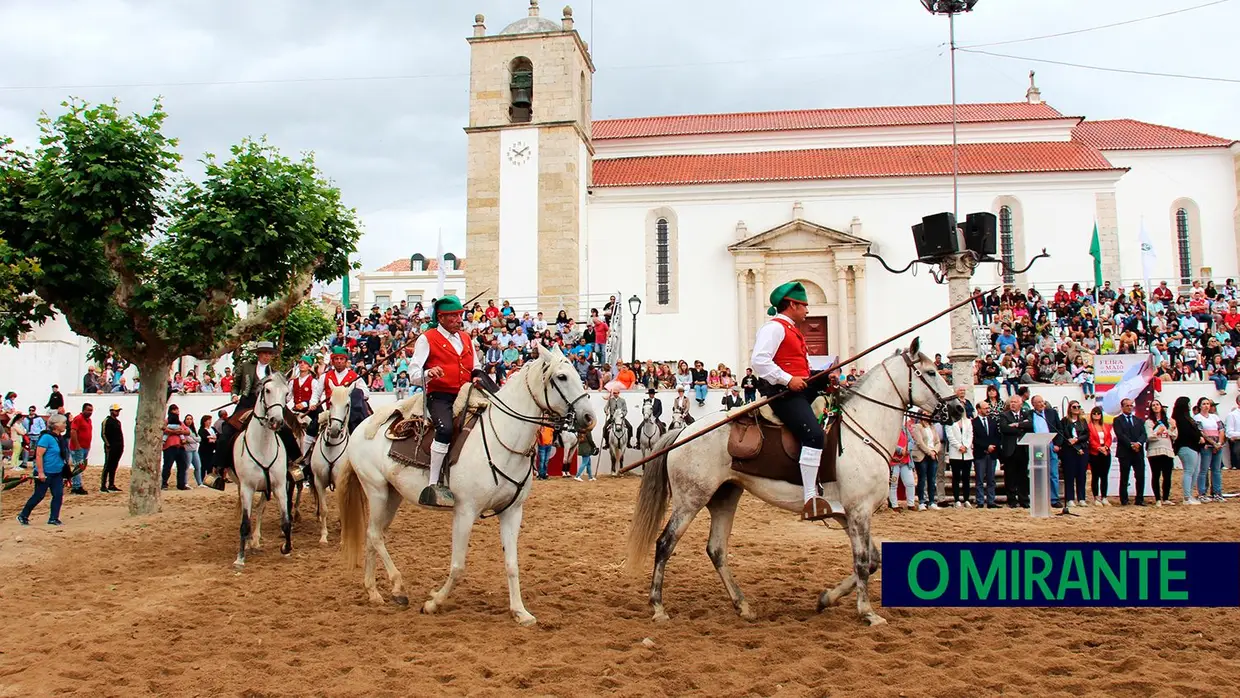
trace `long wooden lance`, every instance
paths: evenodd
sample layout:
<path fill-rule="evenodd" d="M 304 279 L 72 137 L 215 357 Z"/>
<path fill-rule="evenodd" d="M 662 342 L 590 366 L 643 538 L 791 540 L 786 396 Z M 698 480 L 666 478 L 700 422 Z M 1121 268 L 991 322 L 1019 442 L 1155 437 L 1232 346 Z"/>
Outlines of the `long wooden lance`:
<path fill-rule="evenodd" d="M 618 471 L 617 475 L 628 472 L 725 425 L 781 397 L 790 391 L 787 387 L 774 395 L 761 399 L 731 413 L 725 419 L 668 446 Z M 825 378 L 845 365 L 852 363 L 888 344 L 976 300 L 981 294 L 971 294 L 969 298 L 953 305 L 942 311 L 914 325 L 879 342 L 843 361 L 812 375 L 807 379 L 807 383 L 813 383 Z M 994 286 L 988 293 L 999 288 Z"/>

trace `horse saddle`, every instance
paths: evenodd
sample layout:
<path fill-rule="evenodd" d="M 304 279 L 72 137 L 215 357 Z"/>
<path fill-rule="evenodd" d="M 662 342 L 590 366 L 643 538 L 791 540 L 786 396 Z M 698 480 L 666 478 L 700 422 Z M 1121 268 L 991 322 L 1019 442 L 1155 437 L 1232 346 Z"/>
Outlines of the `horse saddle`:
<path fill-rule="evenodd" d="M 388 456 L 403 465 L 429 469 L 431 457 L 431 444 L 434 439 L 435 431 L 433 423 L 429 418 L 419 415 L 403 419 L 394 413 L 385 433 L 385 437 L 391 440 Z M 454 416 L 453 425 L 454 434 L 445 462 L 449 468 L 457 462 L 464 444 L 478 421 L 482 410 L 470 410 Z"/>
<path fill-rule="evenodd" d="M 799 463 L 800 444 L 795 435 L 776 421 L 763 414 L 750 412 L 731 422 L 727 451 L 733 460 L 732 469 L 749 475 L 801 485 L 802 479 Z M 823 484 L 837 481 L 836 462 L 839 454 L 840 436 L 840 419 L 834 418 L 828 421 L 825 432 L 824 446 L 818 472 L 818 482 Z"/>

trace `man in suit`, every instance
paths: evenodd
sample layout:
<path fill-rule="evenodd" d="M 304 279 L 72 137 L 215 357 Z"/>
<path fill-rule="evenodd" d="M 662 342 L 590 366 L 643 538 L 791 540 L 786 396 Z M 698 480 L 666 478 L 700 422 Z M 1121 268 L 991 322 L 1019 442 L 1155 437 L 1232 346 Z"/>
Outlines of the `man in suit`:
<path fill-rule="evenodd" d="M 652 415 L 659 429 L 661 436 L 665 431 L 666 427 L 662 420 L 663 408 L 661 401 L 656 395 L 656 390 L 653 388 L 648 388 L 648 396 L 642 403 L 652 403 Z"/>
<path fill-rule="evenodd" d="M 976 405 L 977 416 L 973 419 L 973 449 L 976 472 L 976 503 L 978 507 L 995 508 L 995 482 L 996 460 L 1002 444 L 1001 436 L 994 418 L 990 414 L 990 404 L 984 401 Z"/>
<path fill-rule="evenodd" d="M 1116 453 L 1120 466 L 1120 494 L 1121 505 L 1127 505 L 1130 474 L 1135 470 L 1136 489 L 1135 502 L 1137 506 L 1144 506 L 1143 496 L 1145 483 L 1145 450 L 1147 437 L 1143 420 L 1133 414 L 1134 402 L 1126 397 L 1121 403 L 1122 414 L 1116 417 L 1113 424 L 1116 446 Z"/>
<path fill-rule="evenodd" d="M 1058 453 L 1063 445 L 1059 416 L 1054 408 L 1048 405 L 1042 395 L 1034 395 L 1031 401 L 1032 410 L 1029 416 L 1034 425 L 1033 433 L 1051 433 L 1055 435 L 1051 445 L 1048 462 L 1048 477 L 1051 506 L 1058 509 L 1060 505 L 1059 486 L 1059 462 Z"/>
<path fill-rule="evenodd" d="M 241 363 L 233 373 L 232 398 L 235 407 L 231 417 L 221 422 L 215 455 L 216 479 L 209 486 L 223 491 L 226 481 L 225 472 L 234 467 L 233 444 L 242 427 L 240 421 L 246 412 L 252 411 L 257 403 L 259 385 L 275 368 L 270 364 L 275 355 L 274 345 L 267 341 L 259 341 L 255 348 L 256 363 Z M 286 423 L 278 433 L 283 443 L 290 463 L 301 457 L 302 452 L 295 436 Z"/>
<path fill-rule="evenodd" d="M 1000 459 L 1003 464 L 1008 503 L 1009 508 L 1020 506 L 1027 508 L 1030 506 L 1029 502 L 1028 447 L 1018 443 L 1025 434 L 1033 432 L 1033 422 L 1022 410 L 1023 401 L 1018 394 L 1008 398 L 1007 407 L 998 418 L 999 431 L 1001 436 Z"/>

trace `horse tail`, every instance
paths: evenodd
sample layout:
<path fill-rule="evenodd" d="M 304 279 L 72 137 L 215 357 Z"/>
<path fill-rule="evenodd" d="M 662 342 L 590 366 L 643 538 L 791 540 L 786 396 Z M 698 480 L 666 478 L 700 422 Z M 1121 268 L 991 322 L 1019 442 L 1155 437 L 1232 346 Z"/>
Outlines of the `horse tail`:
<path fill-rule="evenodd" d="M 637 575 L 643 572 L 650 558 L 652 549 L 667 511 L 670 491 L 667 469 L 668 454 L 664 453 L 643 466 L 642 479 L 627 546 L 627 551 L 624 568 L 627 573 Z M 679 435 L 680 431 L 670 431 L 655 442 L 655 451 L 660 450 L 673 443 Z"/>
<path fill-rule="evenodd" d="M 360 563 L 365 544 L 368 509 L 368 504 L 359 478 L 348 458 L 344 458 L 337 466 L 340 470 L 338 474 L 338 501 L 341 526 L 341 548 L 348 568 L 357 567 Z"/>

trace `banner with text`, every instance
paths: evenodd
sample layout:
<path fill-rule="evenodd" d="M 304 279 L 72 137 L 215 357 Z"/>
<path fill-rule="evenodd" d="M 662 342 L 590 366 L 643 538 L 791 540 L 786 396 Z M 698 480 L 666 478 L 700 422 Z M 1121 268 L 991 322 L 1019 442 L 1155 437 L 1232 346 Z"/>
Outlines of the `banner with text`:
<path fill-rule="evenodd" d="M 1155 372 L 1151 354 L 1112 354 L 1110 355 L 1094 355 L 1094 377 L 1098 403 L 1102 406 L 1108 422 L 1121 411 L 1121 403 L 1123 399 L 1132 399 L 1135 403 L 1134 411 L 1137 416 L 1144 417 L 1148 406 L 1154 396 L 1152 381 Z"/>

